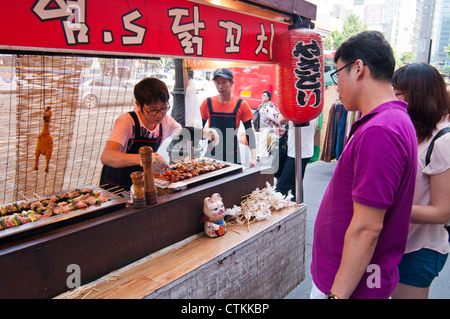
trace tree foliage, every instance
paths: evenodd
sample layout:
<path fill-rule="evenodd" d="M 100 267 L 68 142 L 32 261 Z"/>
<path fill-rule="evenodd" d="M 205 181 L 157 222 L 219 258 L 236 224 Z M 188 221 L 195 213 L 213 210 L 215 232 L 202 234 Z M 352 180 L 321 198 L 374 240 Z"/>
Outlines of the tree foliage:
<path fill-rule="evenodd" d="M 332 32 L 329 38 L 325 39 L 324 44 L 325 49 L 335 50 L 344 42 L 351 37 L 364 31 L 367 30 L 367 24 L 363 23 L 359 16 L 355 14 L 350 14 L 344 22 L 342 32 L 336 30 Z"/>
<path fill-rule="evenodd" d="M 402 65 L 409 64 L 413 63 L 416 59 L 417 57 L 415 53 L 413 52 L 403 52 L 400 58 Z"/>

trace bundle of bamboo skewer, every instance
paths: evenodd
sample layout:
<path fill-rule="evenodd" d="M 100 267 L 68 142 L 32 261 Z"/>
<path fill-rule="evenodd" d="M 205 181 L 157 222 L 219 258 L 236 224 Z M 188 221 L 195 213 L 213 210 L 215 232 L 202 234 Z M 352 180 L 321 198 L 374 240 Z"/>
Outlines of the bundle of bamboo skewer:
<path fill-rule="evenodd" d="M 254 222 L 270 219 L 273 211 L 279 211 L 285 208 L 298 206 L 298 204 L 291 201 L 289 197 L 285 197 L 280 193 L 276 191 L 274 186 L 272 186 L 268 183 L 266 183 L 266 187 L 262 189 L 257 189 L 250 194 L 243 196 L 244 199 L 239 206 L 234 205 L 233 208 L 225 210 L 226 223 L 233 223 L 241 226 L 246 224 L 249 229 L 249 225 Z"/>

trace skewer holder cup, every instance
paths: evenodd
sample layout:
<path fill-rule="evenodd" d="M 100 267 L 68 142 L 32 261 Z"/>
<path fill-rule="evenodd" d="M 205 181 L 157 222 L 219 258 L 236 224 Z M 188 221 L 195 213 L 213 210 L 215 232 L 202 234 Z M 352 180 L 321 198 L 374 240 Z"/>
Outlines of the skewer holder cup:
<path fill-rule="evenodd" d="M 139 171 L 135 171 L 137 172 L 133 172 L 130 176 L 132 180 L 133 184 L 133 207 L 137 209 L 141 209 L 145 207 L 146 205 L 146 199 L 144 191 L 144 176 L 143 172 Z"/>

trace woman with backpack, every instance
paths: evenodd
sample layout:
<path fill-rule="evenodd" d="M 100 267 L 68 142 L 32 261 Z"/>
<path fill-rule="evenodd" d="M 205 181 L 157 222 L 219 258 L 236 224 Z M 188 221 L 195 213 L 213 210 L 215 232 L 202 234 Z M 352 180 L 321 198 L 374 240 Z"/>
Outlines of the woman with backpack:
<path fill-rule="evenodd" d="M 444 225 L 450 221 L 450 134 L 445 134 L 450 128 L 449 116 L 450 110 L 450 101 L 445 82 L 440 73 L 430 65 L 421 63 L 406 65 L 395 72 L 393 80 L 393 86 L 397 98 L 408 103 L 408 112 L 415 127 L 418 141 L 418 168 L 412 213 L 406 251 L 399 265 L 400 281 L 392 297 L 396 299 L 427 299 L 431 283 L 438 275 L 444 266 L 450 250 L 449 235 Z"/>

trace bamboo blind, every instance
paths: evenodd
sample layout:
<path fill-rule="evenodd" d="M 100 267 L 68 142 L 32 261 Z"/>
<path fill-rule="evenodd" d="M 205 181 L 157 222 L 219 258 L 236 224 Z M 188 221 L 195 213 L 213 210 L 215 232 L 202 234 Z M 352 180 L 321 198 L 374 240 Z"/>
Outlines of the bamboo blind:
<path fill-rule="evenodd" d="M 33 192 L 43 195 L 56 189 L 62 189 L 67 168 L 68 159 L 72 147 L 73 131 L 74 123 L 71 119 L 75 118 L 78 95 L 78 87 L 81 71 L 81 65 L 76 63 L 76 58 L 56 58 L 45 56 L 20 56 L 16 62 L 17 89 L 16 130 L 17 134 L 15 146 L 16 159 L 15 164 L 15 182 L 14 196 L 20 191 L 27 197 L 33 197 Z M 51 107 L 53 115 L 50 122 L 50 131 L 54 141 L 54 149 L 50 164 L 51 170 L 47 173 L 43 172 L 45 161 L 45 156 L 40 156 L 38 172 L 33 172 L 34 162 L 34 151 L 36 147 L 38 134 L 41 132 L 43 124 L 43 113 L 46 106 Z M 67 64 L 71 65 L 70 71 L 66 70 Z"/>

